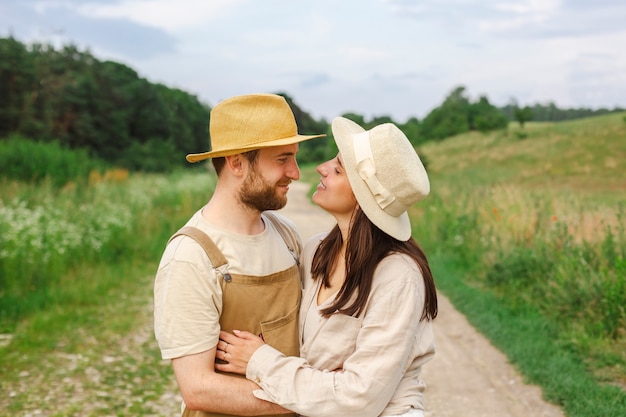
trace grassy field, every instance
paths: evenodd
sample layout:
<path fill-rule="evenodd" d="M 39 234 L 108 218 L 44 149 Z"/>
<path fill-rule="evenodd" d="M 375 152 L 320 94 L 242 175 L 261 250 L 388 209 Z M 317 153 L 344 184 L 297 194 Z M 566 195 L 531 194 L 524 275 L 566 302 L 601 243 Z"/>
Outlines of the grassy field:
<path fill-rule="evenodd" d="M 626 123 L 622 114 L 554 124 L 528 124 L 523 131 L 513 125 L 505 132 L 463 135 L 438 143 L 425 144 L 420 150 L 427 156 L 432 185 L 431 196 L 412 210 L 414 234 L 432 256 L 433 267 L 439 287 L 482 333 L 487 335 L 531 381 L 542 386 L 547 398 L 563 407 L 568 416 L 626 415 L 626 236 L 624 219 L 626 207 L 626 165 L 617 162 L 626 160 Z"/>
<path fill-rule="evenodd" d="M 483 334 L 487 335 L 530 380 L 542 387 L 547 398 L 562 406 L 568 417 L 626 416 L 626 235 L 624 228 L 626 192 L 626 121 L 619 114 L 554 124 L 528 124 L 523 131 L 513 124 L 508 130 L 485 135 L 469 134 L 421 146 L 420 151 L 427 157 L 432 186 L 431 197 L 411 209 L 415 236 L 429 254 L 439 287 Z M 131 175 L 123 171 L 111 171 L 59 189 L 53 182 L 39 181 L 36 185 L 0 178 L 0 393 L 0 416 L 18 415 L 77 416 L 141 415 L 146 416 L 174 414 L 179 400 L 163 396 L 173 391 L 170 365 L 160 361 L 150 324 L 152 280 L 166 238 L 208 199 L 215 178 L 203 172 L 159 176 Z M 312 166 L 302 167 L 302 180 L 314 183 L 319 179 Z"/>
<path fill-rule="evenodd" d="M 176 391 L 169 362 L 161 361 L 152 330 L 152 282 L 160 256 L 168 237 L 198 208 L 208 199 L 214 185 L 214 177 L 205 173 L 176 174 L 169 176 L 129 175 L 125 172 L 113 171 L 103 175 L 93 175 L 87 186 L 68 185 L 60 190 L 46 182 L 35 186 L 11 181 L 3 181 L 0 208 L 1 249 L 0 258 L 0 371 L 0 416 L 29 415 L 58 416 L 153 416 L 176 415 L 181 399 L 167 397 Z"/>

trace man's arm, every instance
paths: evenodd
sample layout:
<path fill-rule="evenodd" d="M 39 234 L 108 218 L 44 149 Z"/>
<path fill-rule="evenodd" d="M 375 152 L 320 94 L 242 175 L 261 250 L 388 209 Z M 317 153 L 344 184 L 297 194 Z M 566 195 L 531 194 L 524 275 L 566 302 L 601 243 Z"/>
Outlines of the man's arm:
<path fill-rule="evenodd" d="M 239 378 L 216 373 L 214 367 L 216 347 L 205 352 L 172 359 L 172 365 L 180 391 L 188 409 L 246 416 L 250 416 L 288 413 L 291 412 L 273 403 L 258 399 L 251 392 L 256 389 L 260 389 L 255 383 L 244 378 Z"/>

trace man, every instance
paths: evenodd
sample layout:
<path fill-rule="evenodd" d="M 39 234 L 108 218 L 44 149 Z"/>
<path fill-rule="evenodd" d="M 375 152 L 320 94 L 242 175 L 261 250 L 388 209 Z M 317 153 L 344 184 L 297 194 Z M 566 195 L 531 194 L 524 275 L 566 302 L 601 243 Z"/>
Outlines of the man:
<path fill-rule="evenodd" d="M 297 264 L 301 243 L 293 224 L 281 216 L 264 211 L 285 207 L 290 181 L 299 179 L 299 169 L 295 158 L 299 142 L 324 135 L 303 136 L 298 134 L 294 115 L 283 97 L 269 94 L 255 94 L 234 97 L 217 104 L 211 112 L 210 123 L 211 151 L 187 156 L 188 161 L 195 162 L 211 158 L 218 177 L 214 193 L 206 205 L 201 209 L 170 239 L 162 257 L 155 279 L 155 334 L 164 359 L 170 359 L 183 400 L 183 416 L 268 415 L 289 413 L 277 405 L 257 399 L 251 393 L 258 385 L 243 378 L 217 373 L 214 367 L 216 349 L 220 330 L 247 330 L 259 335 L 288 355 L 297 355 L 299 347 L 297 314 L 301 293 L 301 284 Z"/>

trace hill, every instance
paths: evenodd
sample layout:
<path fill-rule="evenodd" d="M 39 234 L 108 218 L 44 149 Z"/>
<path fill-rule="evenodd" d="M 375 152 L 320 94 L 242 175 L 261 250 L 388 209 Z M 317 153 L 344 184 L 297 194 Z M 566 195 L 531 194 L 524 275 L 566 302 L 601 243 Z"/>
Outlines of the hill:
<path fill-rule="evenodd" d="M 411 209 L 413 234 L 430 256 L 438 287 L 481 333 L 485 334 L 530 381 L 541 386 L 547 398 L 562 406 L 568 416 L 625 415 L 626 409 L 626 229 L 626 163 L 626 112 L 567 121 L 527 123 L 523 129 L 512 123 L 506 130 L 484 134 L 469 133 L 452 137 L 437 143 L 424 143 L 417 150 L 427 158 L 432 191 L 428 198 Z"/>
<path fill-rule="evenodd" d="M 453 137 L 440 142 L 429 142 L 419 148 L 427 156 L 430 174 L 444 181 L 461 180 L 481 184 L 515 184 L 530 189 L 543 188 L 558 190 L 566 190 L 603 195 L 610 199 L 624 197 L 617 194 L 626 192 L 626 164 L 619 162 L 626 160 L 626 112 L 560 122 L 530 122 L 522 130 L 517 123 L 510 123 L 508 130 L 484 134 L 473 132 Z"/>

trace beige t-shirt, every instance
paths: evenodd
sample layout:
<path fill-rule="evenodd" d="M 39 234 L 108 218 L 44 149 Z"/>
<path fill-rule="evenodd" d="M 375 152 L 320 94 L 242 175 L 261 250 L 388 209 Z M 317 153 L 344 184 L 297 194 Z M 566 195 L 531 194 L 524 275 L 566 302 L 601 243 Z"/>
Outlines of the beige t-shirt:
<path fill-rule="evenodd" d="M 415 262 L 406 255 L 394 254 L 385 258 L 376 269 L 369 301 L 365 311 L 359 318 L 338 314 L 310 322 L 307 318 L 311 309 L 317 310 L 316 299 L 318 283 L 311 279 L 310 270 L 312 256 L 323 235 L 318 235 L 310 239 L 305 246 L 301 260 L 305 290 L 300 312 L 300 333 L 308 336 L 301 340 L 301 358 L 285 356 L 268 345 L 264 345 L 256 351 L 248 363 L 247 377 L 260 385 L 264 389 L 255 391 L 255 395 L 259 398 L 277 403 L 302 415 L 311 417 L 324 415 L 361 416 L 397 415 L 407 412 L 410 407 L 423 410 L 425 384 L 420 378 L 422 365 L 434 356 L 435 347 L 431 321 L 419 321 L 424 305 L 424 285 L 421 273 Z"/>
<path fill-rule="evenodd" d="M 217 274 L 203 249 L 196 241 L 187 236 L 178 236 L 169 243 L 164 252 L 154 281 L 154 321 L 155 335 L 159 345 L 163 359 L 170 359 L 203 352 L 217 346 L 220 328 L 219 320 L 222 309 L 222 290 L 220 284 L 221 277 Z M 266 276 L 286 269 L 294 265 L 294 259 L 286 244 L 271 222 L 263 216 L 266 226 L 264 231 L 256 235 L 240 235 L 222 229 L 208 222 L 201 214 L 199 209 L 185 225 L 195 227 L 208 234 L 229 262 L 220 272 L 256 276 Z M 280 219 L 295 231 L 295 227 L 292 222 L 277 214 Z"/>

